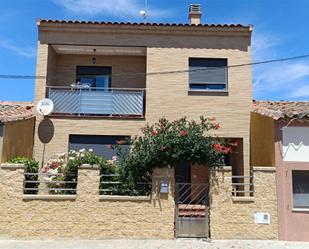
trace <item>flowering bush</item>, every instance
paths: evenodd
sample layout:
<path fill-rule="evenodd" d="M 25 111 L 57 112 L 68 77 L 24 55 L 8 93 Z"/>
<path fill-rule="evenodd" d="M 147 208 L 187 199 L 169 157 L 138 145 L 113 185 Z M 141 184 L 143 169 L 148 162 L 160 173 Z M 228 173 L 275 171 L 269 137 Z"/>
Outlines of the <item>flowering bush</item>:
<path fill-rule="evenodd" d="M 149 180 L 153 167 L 160 167 L 169 166 L 174 167 L 179 163 L 184 161 L 192 163 L 196 163 L 210 167 L 216 167 L 223 164 L 224 154 L 229 152 L 230 147 L 225 144 L 223 140 L 210 135 L 210 131 L 220 129 L 220 124 L 216 122 L 216 118 L 208 118 L 200 117 L 199 122 L 195 121 L 188 121 L 186 117 L 174 121 L 170 121 L 164 118 L 160 119 L 157 123 L 143 127 L 141 136 L 137 136 L 130 141 L 132 146 L 131 153 L 122 153 L 121 148 L 118 144 L 113 146 L 117 151 L 120 158 L 120 171 L 122 179 L 128 186 L 134 188 L 138 182 Z"/>
<path fill-rule="evenodd" d="M 47 175 L 43 178 L 48 182 L 48 188 L 52 188 L 56 189 L 50 192 L 57 194 L 74 194 L 77 184 L 77 179 L 78 167 L 83 164 L 99 165 L 102 173 L 113 173 L 113 168 L 112 164 L 105 159 L 96 155 L 96 153 L 91 149 L 87 150 L 85 149 L 81 149 L 78 151 L 72 150 L 67 154 L 64 153 L 58 154 L 50 159 L 48 161 L 41 171 Z M 69 189 L 67 190 L 56 190 L 57 188 L 62 189 Z"/>
<path fill-rule="evenodd" d="M 64 153 L 60 153 L 62 154 L 57 154 L 57 155 L 50 158 L 45 165 L 41 168 L 41 172 L 45 174 L 46 174 L 46 179 L 48 180 L 52 180 L 57 174 L 64 173 L 66 162 L 66 154 Z M 50 179 L 47 179 L 48 178 Z"/>
<path fill-rule="evenodd" d="M 143 135 L 132 140 L 133 147 L 130 156 L 138 161 L 142 161 L 151 168 L 159 166 L 164 166 L 168 165 L 173 166 L 177 165 L 180 161 L 188 161 L 205 165 L 210 167 L 220 165 L 222 162 L 225 146 L 223 140 L 216 137 L 211 136 L 207 133 L 212 130 L 216 130 L 220 128 L 220 125 L 216 122 L 214 118 L 210 119 L 208 118 L 200 117 L 200 122 L 190 121 L 184 118 L 171 122 L 164 118 L 160 119 L 158 123 L 150 126 L 148 125 L 142 129 Z"/>

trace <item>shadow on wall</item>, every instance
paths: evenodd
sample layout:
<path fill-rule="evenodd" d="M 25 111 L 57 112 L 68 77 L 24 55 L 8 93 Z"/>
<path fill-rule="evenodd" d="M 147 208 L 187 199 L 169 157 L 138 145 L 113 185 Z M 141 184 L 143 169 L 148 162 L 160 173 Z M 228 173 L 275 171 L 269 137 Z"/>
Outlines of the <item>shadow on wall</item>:
<path fill-rule="evenodd" d="M 45 148 L 46 144 L 50 142 L 52 139 L 54 135 L 54 125 L 52 121 L 48 118 L 44 118 L 40 123 L 38 127 L 38 136 L 40 140 L 44 145 L 43 144 L 43 149 L 41 165 L 42 167 L 45 160 Z"/>
<path fill-rule="evenodd" d="M 54 125 L 52 121 L 48 118 L 43 118 L 45 119 L 41 121 L 38 127 L 38 136 L 41 142 L 45 144 L 49 143 L 52 139 L 54 135 Z"/>

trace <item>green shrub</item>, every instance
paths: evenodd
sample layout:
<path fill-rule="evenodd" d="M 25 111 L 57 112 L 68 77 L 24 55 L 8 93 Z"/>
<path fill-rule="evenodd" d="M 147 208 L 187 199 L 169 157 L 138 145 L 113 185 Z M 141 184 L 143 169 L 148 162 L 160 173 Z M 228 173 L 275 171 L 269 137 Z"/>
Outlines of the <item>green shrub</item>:
<path fill-rule="evenodd" d="M 12 163 L 23 164 L 25 165 L 25 173 L 35 173 L 35 174 L 38 173 L 39 167 L 39 163 L 36 161 L 35 160 L 23 157 L 16 157 L 9 160 L 8 163 Z M 24 190 L 24 193 L 27 194 L 37 194 L 38 192 L 39 182 L 26 182 L 29 181 L 38 181 L 38 175 L 28 175 L 26 174 L 25 177 L 25 182 L 26 180 L 25 187 L 26 189 L 29 188 L 33 188 L 34 190 Z"/>
<path fill-rule="evenodd" d="M 149 187 L 141 188 L 138 183 L 150 182 L 152 172 L 155 167 L 173 167 L 182 162 L 187 162 L 205 165 L 209 167 L 217 167 L 223 165 L 224 154 L 228 153 L 231 149 L 229 145 L 225 144 L 223 140 L 215 136 L 211 135 L 213 130 L 218 130 L 220 127 L 215 118 L 205 118 L 201 116 L 199 122 L 195 121 L 189 121 L 185 117 L 174 121 L 170 121 L 165 118 L 160 119 L 159 122 L 152 125 L 146 125 L 142 130 L 142 135 L 137 136 L 129 141 L 120 141 L 115 145 L 111 146 L 116 150 L 120 160 L 118 170 L 120 175 L 119 180 L 122 184 L 120 190 L 132 195 L 149 192 Z M 122 149 L 121 145 L 129 142 L 132 148 L 130 153 L 125 153 Z"/>
<path fill-rule="evenodd" d="M 63 153 L 59 154 L 54 157 L 49 159 L 47 163 L 44 167 L 44 171 L 47 175 L 48 180 L 49 178 L 48 188 L 56 189 L 49 192 L 52 194 L 76 194 L 77 181 L 78 175 L 78 167 L 83 164 L 98 165 L 102 174 L 114 174 L 114 168 L 111 163 L 104 158 L 99 156 L 92 150 L 82 149 L 78 151 L 71 150 L 68 154 Z M 66 189 L 68 190 L 56 190 L 58 189 Z M 55 182 L 57 181 L 64 181 L 62 182 Z M 61 175 L 55 175 L 57 174 L 63 174 Z"/>

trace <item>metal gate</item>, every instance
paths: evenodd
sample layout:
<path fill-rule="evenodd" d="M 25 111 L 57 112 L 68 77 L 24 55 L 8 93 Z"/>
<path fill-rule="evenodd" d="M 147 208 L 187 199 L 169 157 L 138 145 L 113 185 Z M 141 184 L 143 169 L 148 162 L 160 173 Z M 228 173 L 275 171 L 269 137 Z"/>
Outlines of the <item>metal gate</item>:
<path fill-rule="evenodd" d="M 175 194 L 176 206 L 175 229 L 175 238 L 205 238 L 209 237 L 209 212 L 208 184 L 179 183 L 176 183 Z"/>

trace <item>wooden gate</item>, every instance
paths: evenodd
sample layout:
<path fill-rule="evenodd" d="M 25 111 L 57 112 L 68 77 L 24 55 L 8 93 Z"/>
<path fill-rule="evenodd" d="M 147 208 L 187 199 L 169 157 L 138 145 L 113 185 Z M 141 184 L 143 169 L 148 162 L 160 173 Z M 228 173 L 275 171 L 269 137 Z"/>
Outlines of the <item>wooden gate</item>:
<path fill-rule="evenodd" d="M 180 238 L 205 238 L 209 237 L 209 202 L 208 195 L 209 189 L 208 184 L 179 183 L 176 183 L 175 194 L 176 207 L 175 228 L 175 237 Z"/>

